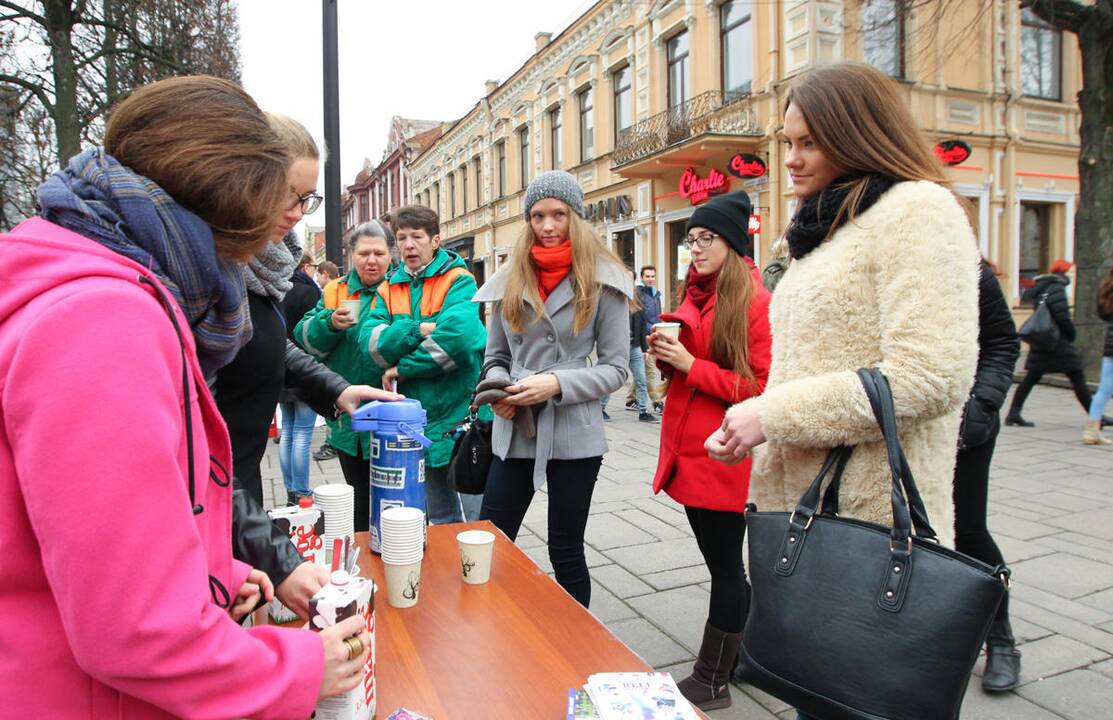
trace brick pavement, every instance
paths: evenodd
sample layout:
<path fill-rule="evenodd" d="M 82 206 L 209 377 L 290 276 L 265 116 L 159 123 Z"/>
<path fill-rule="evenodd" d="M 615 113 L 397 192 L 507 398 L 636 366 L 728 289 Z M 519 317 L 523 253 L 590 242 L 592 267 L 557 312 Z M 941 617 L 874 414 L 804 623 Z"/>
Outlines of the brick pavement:
<path fill-rule="evenodd" d="M 1113 447 L 1085 447 L 1078 443 L 1084 418 L 1070 391 L 1042 386 L 1034 391 L 1024 412 L 1037 428 L 1005 428 L 999 439 L 991 476 L 990 527 L 1013 569 L 1012 620 L 1023 654 L 1021 688 L 999 697 L 982 693 L 978 676 L 971 679 L 962 717 L 978 720 L 1084 720 L 1113 716 L 1113 469 Z M 612 400 L 614 422 L 607 425 L 611 449 L 605 457 L 587 530 L 587 556 L 593 579 L 592 612 L 647 662 L 680 678 L 688 673 L 698 647 L 707 610 L 709 579 L 681 508 L 666 496 L 651 496 L 648 485 L 656 464 L 658 425 L 639 424 L 634 413 L 622 411 L 622 394 Z M 750 687 L 732 688 L 733 707 L 709 714 L 715 720 L 739 718 L 762 720 L 795 717 L 786 705 Z M 547 572 L 551 572 L 545 545 L 547 503 L 542 492 L 532 505 L 517 543 Z M 263 467 L 264 487 L 269 502 L 284 496 L 275 447 L 270 445 Z M 338 462 L 312 463 L 312 483 L 343 482 Z"/>

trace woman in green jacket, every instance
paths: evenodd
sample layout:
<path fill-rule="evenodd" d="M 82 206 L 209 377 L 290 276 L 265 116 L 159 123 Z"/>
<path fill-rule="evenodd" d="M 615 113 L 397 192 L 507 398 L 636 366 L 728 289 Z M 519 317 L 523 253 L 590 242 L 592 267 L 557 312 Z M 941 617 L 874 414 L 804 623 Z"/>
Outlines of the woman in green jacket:
<path fill-rule="evenodd" d="M 350 382 L 377 386 L 381 385 L 382 372 L 359 346 L 359 320 L 368 314 L 375 303 L 377 289 L 389 270 L 394 239 L 390 229 L 373 219 L 353 229 L 348 239 L 348 248 L 353 268 L 348 275 L 332 281 L 325 287 L 319 303 L 297 323 L 294 332 L 295 341 L 309 353 Z M 338 419 L 327 418 L 330 429 L 329 442 L 336 449 L 345 480 L 355 489 L 355 531 L 369 530 L 369 492 L 370 462 L 369 433 L 352 431 L 349 415 L 343 413 Z M 355 314 L 345 301 L 359 301 L 359 314 Z"/>

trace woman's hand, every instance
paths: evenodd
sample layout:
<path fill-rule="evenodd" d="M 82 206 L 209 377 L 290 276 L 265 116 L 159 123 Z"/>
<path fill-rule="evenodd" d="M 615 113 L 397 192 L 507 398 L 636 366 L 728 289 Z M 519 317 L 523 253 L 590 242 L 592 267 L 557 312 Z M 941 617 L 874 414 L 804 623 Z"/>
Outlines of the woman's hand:
<path fill-rule="evenodd" d="M 663 333 L 654 331 L 648 338 L 652 354 L 663 362 L 684 373 L 689 373 L 695 358 L 677 339 Z"/>
<path fill-rule="evenodd" d="M 324 585 L 328 583 L 330 576 L 330 572 L 328 568 L 307 561 L 300 564 L 274 590 L 275 596 L 288 608 L 296 614 L 303 620 L 308 620 L 309 599 Z"/>
<path fill-rule="evenodd" d="M 507 420 L 513 420 L 517 410 L 516 406 L 507 403 L 505 399 L 492 404 L 491 406 L 494 413 L 499 416 Z"/>
<path fill-rule="evenodd" d="M 705 440 L 705 448 L 712 459 L 725 464 L 732 465 L 739 463 L 747 456 L 752 448 L 766 441 L 765 435 L 761 425 L 760 416 L 752 410 L 736 404 L 726 412 L 722 426 Z"/>
<path fill-rule="evenodd" d="M 365 385 L 349 385 L 337 398 L 334 403 L 339 410 L 351 414 L 364 404 L 375 400 L 386 401 L 392 401 L 403 399 L 403 395 Z"/>
<path fill-rule="evenodd" d="M 551 373 L 543 373 L 519 379 L 516 384 L 503 388 L 512 395 L 500 402 L 515 406 L 523 406 L 532 405 L 543 402 L 559 394 L 561 389 L 558 377 Z"/>
<path fill-rule="evenodd" d="M 357 687 L 362 680 L 362 671 L 370 650 L 370 638 L 365 625 L 365 619 L 358 615 L 346 619 L 333 626 L 321 630 L 319 635 L 323 644 L 324 656 L 324 670 L 318 695 L 321 699 L 341 694 Z M 343 640 L 357 635 L 363 645 L 363 652 L 356 658 L 348 660 L 349 651 Z"/>
<path fill-rule="evenodd" d="M 252 569 L 246 580 L 237 592 L 235 601 L 229 611 L 232 618 L 238 622 L 253 609 L 261 598 L 269 603 L 274 598 L 274 588 L 266 573 L 258 569 Z"/>
<path fill-rule="evenodd" d="M 338 331 L 343 331 L 356 325 L 357 321 L 349 307 L 342 306 L 333 311 L 329 321 L 331 326 Z"/>

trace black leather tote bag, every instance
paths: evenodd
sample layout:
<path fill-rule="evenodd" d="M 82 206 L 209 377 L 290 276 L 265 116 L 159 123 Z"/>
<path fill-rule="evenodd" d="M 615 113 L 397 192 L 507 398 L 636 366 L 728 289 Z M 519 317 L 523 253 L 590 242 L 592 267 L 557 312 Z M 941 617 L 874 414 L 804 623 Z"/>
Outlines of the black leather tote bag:
<path fill-rule="evenodd" d="M 1051 352 L 1055 350 L 1061 338 L 1061 331 L 1047 304 L 1047 295 L 1045 292 L 1039 299 L 1037 306 L 1032 314 L 1022 325 L 1018 332 L 1019 337 L 1030 345 L 1033 350 Z"/>
<path fill-rule="evenodd" d="M 839 481 L 853 448 L 834 448 L 793 513 L 748 511 L 749 570 L 753 591 L 740 654 L 744 680 L 820 720 L 953 720 L 958 717 L 967 682 L 996 609 L 1008 586 L 1008 569 L 990 566 L 938 544 L 899 442 L 891 393 L 885 376 L 877 369 L 858 370 L 885 441 L 891 476 L 877 482 L 891 483 L 892 528 L 837 515 Z M 820 503 L 820 487 L 833 470 L 833 477 Z"/>

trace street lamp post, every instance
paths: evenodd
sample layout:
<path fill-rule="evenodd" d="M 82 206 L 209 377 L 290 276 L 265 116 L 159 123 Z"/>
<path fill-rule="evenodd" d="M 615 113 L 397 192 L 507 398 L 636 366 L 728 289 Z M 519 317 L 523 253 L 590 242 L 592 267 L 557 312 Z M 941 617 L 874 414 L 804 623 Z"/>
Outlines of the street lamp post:
<path fill-rule="evenodd" d="M 341 194 L 340 173 L 338 59 L 337 0 L 323 0 L 323 102 L 324 132 L 326 151 L 325 174 L 325 212 L 326 258 L 342 268 L 341 235 Z"/>

